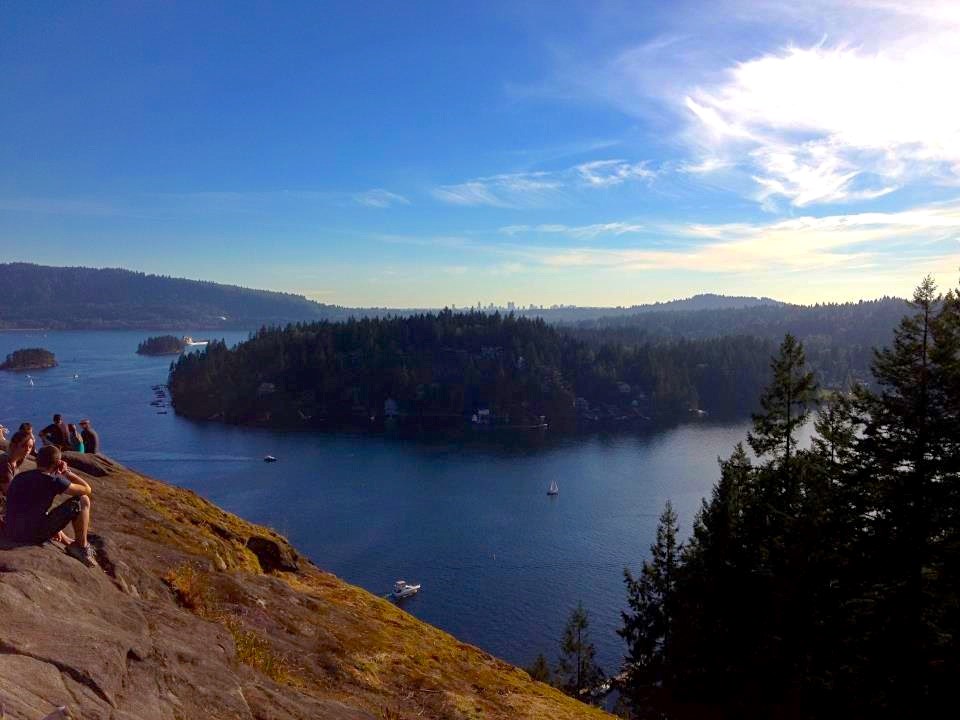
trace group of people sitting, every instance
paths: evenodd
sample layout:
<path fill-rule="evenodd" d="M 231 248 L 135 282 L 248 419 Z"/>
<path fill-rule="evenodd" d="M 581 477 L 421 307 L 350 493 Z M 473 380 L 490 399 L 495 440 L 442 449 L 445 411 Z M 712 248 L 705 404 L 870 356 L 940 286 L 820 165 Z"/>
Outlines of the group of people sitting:
<path fill-rule="evenodd" d="M 89 566 L 96 566 L 95 553 L 89 542 L 89 534 L 92 486 L 70 468 L 63 456 L 64 451 L 95 453 L 99 448 L 99 438 L 87 419 L 80 422 L 82 432 L 76 433 L 80 443 L 75 443 L 70 435 L 70 426 L 63 423 L 61 415 L 55 415 L 52 422 L 38 434 L 45 445 L 35 452 L 36 441 L 31 423 L 23 423 L 8 441 L 7 450 L 0 455 L 0 524 L 0 531 L 5 539 L 16 543 L 29 544 L 55 541 L 64 544 L 68 554 Z M 27 470 L 22 467 L 28 459 L 35 459 L 36 468 Z M 54 500 L 63 494 L 68 499 L 53 507 Z M 63 531 L 72 525 L 73 539 Z M 4 441 L 4 428 L 0 427 L 0 441 Z"/>

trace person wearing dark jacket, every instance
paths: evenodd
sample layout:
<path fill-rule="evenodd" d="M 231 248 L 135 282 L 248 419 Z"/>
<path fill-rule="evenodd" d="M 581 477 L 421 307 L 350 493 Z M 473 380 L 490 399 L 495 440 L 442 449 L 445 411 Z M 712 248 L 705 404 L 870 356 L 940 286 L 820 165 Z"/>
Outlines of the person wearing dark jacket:
<path fill-rule="evenodd" d="M 61 531 L 72 523 L 75 538 L 67 547 L 67 553 L 90 567 L 96 567 L 95 552 L 89 543 L 88 534 L 90 518 L 92 488 L 88 482 L 71 470 L 63 459 L 59 448 L 49 445 L 39 450 L 36 469 L 18 473 L 10 485 L 7 495 L 7 506 L 4 535 L 15 542 L 40 544 L 52 539 L 67 540 Z M 67 500 L 51 508 L 54 499 L 60 494 L 69 496 Z"/>
<path fill-rule="evenodd" d="M 94 454 L 99 453 L 100 450 L 98 433 L 92 428 L 90 419 L 85 418 L 80 421 L 81 435 L 85 448 L 84 452 Z"/>
<path fill-rule="evenodd" d="M 54 414 L 52 423 L 41 430 L 39 436 L 46 444 L 55 446 L 61 449 L 71 449 L 68 429 L 60 414 Z"/>

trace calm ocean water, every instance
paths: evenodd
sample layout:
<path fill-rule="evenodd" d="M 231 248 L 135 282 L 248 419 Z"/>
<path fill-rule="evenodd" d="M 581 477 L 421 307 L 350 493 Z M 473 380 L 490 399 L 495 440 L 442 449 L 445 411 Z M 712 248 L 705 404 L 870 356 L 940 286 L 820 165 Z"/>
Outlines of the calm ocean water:
<path fill-rule="evenodd" d="M 509 661 L 527 665 L 539 651 L 554 659 L 564 622 L 579 599 L 588 609 L 599 660 L 609 672 L 616 669 L 624 650 L 615 632 L 624 603 L 623 567 L 637 569 L 647 554 L 664 501 L 672 499 L 686 534 L 702 498 L 718 477 L 717 458 L 746 436 L 747 423 L 718 425 L 702 422 L 646 434 L 555 438 L 550 435 L 402 439 L 386 436 L 278 432 L 195 423 L 154 409 L 152 385 L 165 382 L 170 359 L 136 356 L 137 342 L 154 333 L 143 331 L 83 332 L 15 332 L 0 332 L 0 357 L 20 347 L 42 346 L 55 352 L 60 367 L 32 373 L 33 387 L 24 374 L 0 373 L 0 423 L 13 428 L 26 419 L 41 428 L 55 411 L 74 421 L 89 415 L 101 436 L 104 452 L 139 471 L 195 491 L 247 519 L 275 527 L 321 567 L 378 594 L 386 594 L 397 577 L 424 584 L 422 593 L 404 603 L 405 610 Z M 560 497 L 545 496 L 551 479 L 559 482 Z M 244 339 L 247 333 L 218 333 L 231 343 Z M 265 453 L 279 457 L 277 464 L 264 464 Z M 204 338 L 205 333 L 184 328 L 184 333 Z"/>

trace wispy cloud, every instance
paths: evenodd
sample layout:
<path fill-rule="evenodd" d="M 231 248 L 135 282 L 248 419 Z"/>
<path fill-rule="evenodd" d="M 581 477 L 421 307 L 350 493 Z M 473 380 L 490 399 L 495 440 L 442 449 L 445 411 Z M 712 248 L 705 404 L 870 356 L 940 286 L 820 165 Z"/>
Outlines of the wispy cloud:
<path fill-rule="evenodd" d="M 353 198 L 357 203 L 368 207 L 383 209 L 398 205 L 409 205 L 410 201 L 402 195 L 380 188 L 376 188 L 364 192 L 355 194 Z"/>
<path fill-rule="evenodd" d="M 563 183 L 557 178 L 546 172 L 503 174 L 473 179 L 459 184 L 439 186 L 432 191 L 435 198 L 450 204 L 468 206 L 483 205 L 497 207 L 534 207 L 544 205 L 556 198 L 563 188 Z"/>
<path fill-rule="evenodd" d="M 582 59 L 584 52 L 558 63 L 557 76 L 547 87 L 558 98 L 582 97 L 594 103 L 599 99 L 634 117 L 675 125 L 672 148 L 684 148 L 686 156 L 666 165 L 691 176 L 726 171 L 733 186 L 772 210 L 780 203 L 798 209 L 821 204 L 871 200 L 905 187 L 960 184 L 960 95 L 953 90 L 960 71 L 960 4 L 937 0 L 810 0 L 802 4 L 783 0 L 718 0 L 708 18 L 687 17 L 645 41 Z"/>
<path fill-rule="evenodd" d="M 743 62 L 731 68 L 720 83 L 700 87 L 686 98 L 686 104 L 701 129 L 700 142 L 713 151 L 745 147 L 754 167 L 760 200 L 780 196 L 799 208 L 815 203 L 877 198 L 918 176 L 939 176 L 960 181 L 960 96 L 951 90 L 960 71 L 960 45 L 956 41 L 956 29 L 910 37 L 877 52 L 843 46 L 792 47 Z"/>
<path fill-rule="evenodd" d="M 632 163 L 621 160 L 601 160 L 579 164 L 575 169 L 585 184 L 592 187 L 607 187 L 621 184 L 629 180 L 640 179 L 650 180 L 655 177 L 655 173 L 644 162 Z"/>
<path fill-rule="evenodd" d="M 632 162 L 621 159 L 606 159 L 585 162 L 560 170 L 502 174 L 472 179 L 462 183 L 440 186 L 433 189 L 432 193 L 437 199 L 450 204 L 469 206 L 478 206 L 482 205 L 505 208 L 521 208 L 542 207 L 557 203 L 573 192 L 591 188 L 606 188 L 638 180 L 651 180 L 657 174 L 644 162 Z"/>
<path fill-rule="evenodd" d="M 527 234 L 560 234 L 575 238 L 595 238 L 601 236 L 617 236 L 638 233 L 644 230 L 645 226 L 639 224 L 623 222 L 610 222 L 576 226 L 571 226 L 560 224 L 521 225 L 511 225 L 500 228 L 500 233 L 512 236 Z"/>
<path fill-rule="evenodd" d="M 909 268 L 935 266 L 945 268 L 960 264 L 960 202 L 891 213 L 866 213 L 797 218 L 764 224 L 743 223 L 675 225 L 656 229 L 660 233 L 684 240 L 672 249 L 656 249 L 648 243 L 632 248 L 591 245 L 569 248 L 515 245 L 509 250 L 528 263 L 557 268 L 611 269 L 627 271 L 682 271 L 720 273 L 750 273 L 788 271 L 836 271 L 894 269 L 904 271 Z"/>

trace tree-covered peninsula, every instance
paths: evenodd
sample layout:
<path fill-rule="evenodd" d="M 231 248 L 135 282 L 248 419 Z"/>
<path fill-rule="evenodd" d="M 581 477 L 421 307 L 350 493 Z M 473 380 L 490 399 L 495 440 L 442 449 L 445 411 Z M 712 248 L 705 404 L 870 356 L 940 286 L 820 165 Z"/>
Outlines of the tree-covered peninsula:
<path fill-rule="evenodd" d="M 167 355 L 178 354 L 182 352 L 186 346 L 184 340 L 172 335 L 163 335 L 149 338 L 139 343 L 136 353 L 142 355 Z"/>
<path fill-rule="evenodd" d="M 421 426 L 458 427 L 468 423 L 519 428 L 539 425 L 544 422 L 567 429 L 648 422 L 651 417 L 691 412 L 705 406 L 718 414 L 741 414 L 751 411 L 768 374 L 766 359 L 774 347 L 767 341 L 741 336 L 628 347 L 619 345 L 591 346 L 538 319 L 475 312 L 457 313 L 446 310 L 436 314 L 293 325 L 263 329 L 233 349 L 214 341 L 203 354 L 182 355 L 171 370 L 170 387 L 176 412 L 193 418 L 284 426 L 323 423 L 379 423 L 383 418 Z"/>
<path fill-rule="evenodd" d="M 57 362 L 53 353 L 48 350 L 41 348 L 27 348 L 23 349 L 19 349 L 7 355 L 4 363 L 0 365 L 0 370 L 17 371 L 21 371 L 52 368 L 57 366 Z"/>

